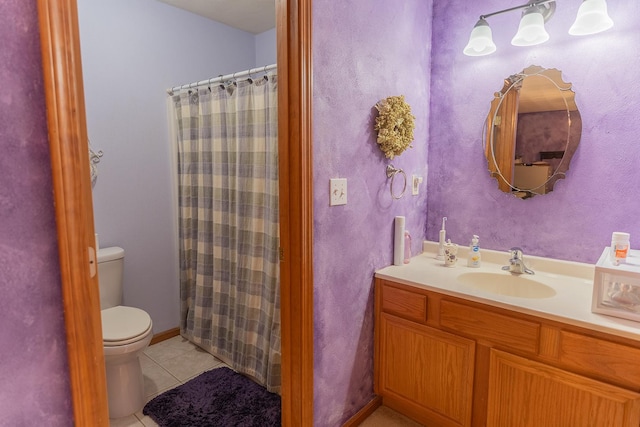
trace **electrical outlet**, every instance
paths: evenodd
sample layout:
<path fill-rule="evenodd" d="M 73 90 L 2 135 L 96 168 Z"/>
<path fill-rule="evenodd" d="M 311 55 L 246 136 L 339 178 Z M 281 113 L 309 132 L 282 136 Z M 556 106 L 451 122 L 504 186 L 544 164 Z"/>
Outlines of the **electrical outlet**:
<path fill-rule="evenodd" d="M 337 178 L 335 179 L 330 179 L 330 206 L 347 205 L 347 178 Z"/>
<path fill-rule="evenodd" d="M 416 175 L 412 175 L 412 195 L 414 195 L 414 196 L 419 194 L 419 186 L 423 181 L 423 177 L 418 176 Z"/>

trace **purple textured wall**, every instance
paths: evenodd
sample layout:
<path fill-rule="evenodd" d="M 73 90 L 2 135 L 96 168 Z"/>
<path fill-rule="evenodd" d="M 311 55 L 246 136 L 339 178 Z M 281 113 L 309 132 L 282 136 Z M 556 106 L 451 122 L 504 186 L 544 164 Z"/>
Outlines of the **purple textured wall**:
<path fill-rule="evenodd" d="M 314 317 L 315 321 L 314 416 L 316 426 L 339 426 L 373 398 L 373 272 L 393 262 L 393 228 L 395 215 L 404 215 L 413 237 L 412 253 L 420 251 L 425 229 L 426 195 L 424 184 L 419 196 L 411 196 L 410 191 L 400 200 L 392 201 L 385 172 L 386 165 L 390 163 L 405 170 L 410 180 L 412 173 L 426 178 L 429 109 L 431 13 L 432 1 L 408 0 L 402 2 L 361 0 L 345 2 L 330 0 L 313 0 L 313 58 L 314 90 L 313 94 L 314 146 Z M 377 147 L 373 126 L 376 113 L 374 106 L 382 98 L 403 94 L 411 106 L 416 122 L 414 147 L 390 162 Z M 348 179 L 348 205 L 329 207 L 329 179 L 338 177 Z M 394 191 L 401 189 L 401 181 L 394 184 Z"/>
<path fill-rule="evenodd" d="M 51 175 L 44 100 L 36 4 L 34 0 L 9 0 L 0 3 L 0 82 L 3 88 L 0 97 L 0 222 L 0 312 L 2 316 L 0 331 L 0 401 L 1 424 L 15 426 L 68 426 L 73 424 L 68 377 L 67 358 L 51 179 Z"/>
<path fill-rule="evenodd" d="M 579 112 L 572 112 L 569 138 L 567 138 L 567 110 L 563 111 L 550 111 L 518 114 L 515 157 L 520 157 L 523 163 L 533 163 L 541 160 L 540 152 L 564 151 L 572 156 L 577 148 L 581 139 L 582 121 Z M 544 159 L 556 167 L 561 163 L 567 163 L 565 158 Z"/>
<path fill-rule="evenodd" d="M 640 195 L 640 145 L 637 140 L 640 129 L 640 81 L 635 72 L 640 66 L 640 27 L 637 22 L 640 11 L 640 3 L 635 1 L 609 2 L 609 12 L 616 25 L 610 30 L 597 35 L 578 37 L 568 35 L 567 30 L 575 18 L 580 1 L 557 2 L 557 11 L 546 26 L 551 38 L 543 45 L 525 48 L 511 46 L 510 41 L 517 28 L 519 16 L 516 11 L 488 18 L 498 50 L 493 55 L 473 58 L 461 54 L 472 28 L 480 15 L 509 7 L 504 0 L 487 0 L 482 2 L 456 1 L 435 2 L 433 10 L 433 34 L 431 87 L 427 230 L 428 240 L 437 240 L 441 217 L 448 216 L 447 229 L 452 241 L 467 245 L 473 234 L 479 234 L 481 247 L 505 251 L 515 245 L 523 247 L 525 253 L 562 259 L 594 263 L 604 247 L 610 243 L 611 231 L 630 231 L 633 248 L 640 248 L 640 220 L 638 214 Z M 557 182 L 552 193 L 526 200 L 520 200 L 498 191 L 496 181 L 489 177 L 482 142 L 483 125 L 494 93 L 502 88 L 502 79 L 530 65 L 561 69 L 565 81 L 573 83 L 583 124 L 582 138 L 566 178 Z"/>

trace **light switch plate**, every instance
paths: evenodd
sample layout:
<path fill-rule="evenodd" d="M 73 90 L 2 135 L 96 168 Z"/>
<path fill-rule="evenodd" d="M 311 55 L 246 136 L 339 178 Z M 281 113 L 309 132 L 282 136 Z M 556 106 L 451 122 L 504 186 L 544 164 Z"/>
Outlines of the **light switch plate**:
<path fill-rule="evenodd" d="M 330 206 L 347 205 L 347 178 L 337 178 L 335 179 L 330 179 Z"/>
<path fill-rule="evenodd" d="M 419 187 L 422 182 L 423 182 L 423 177 L 419 176 L 415 175 L 412 175 L 412 195 L 414 195 L 415 196 L 419 194 Z"/>

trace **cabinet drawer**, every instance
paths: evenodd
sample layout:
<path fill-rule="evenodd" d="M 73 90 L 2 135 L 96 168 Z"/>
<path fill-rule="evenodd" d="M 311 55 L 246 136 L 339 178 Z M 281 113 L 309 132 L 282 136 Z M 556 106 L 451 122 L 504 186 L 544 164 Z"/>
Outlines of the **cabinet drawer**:
<path fill-rule="evenodd" d="M 540 324 L 515 318 L 442 299 L 440 306 L 440 326 L 453 330 L 470 337 L 493 344 L 502 345 L 514 349 L 533 353 L 537 353 L 539 345 L 539 338 Z"/>
<path fill-rule="evenodd" d="M 640 390 L 640 349 L 567 331 L 560 331 L 560 346 L 559 357 L 561 362 L 581 372 L 610 380 L 618 384 L 624 385 L 636 390 Z"/>
<path fill-rule="evenodd" d="M 393 287 L 386 285 L 382 285 L 382 311 L 390 313 L 406 319 L 422 322 L 426 322 L 427 306 L 427 296 Z"/>

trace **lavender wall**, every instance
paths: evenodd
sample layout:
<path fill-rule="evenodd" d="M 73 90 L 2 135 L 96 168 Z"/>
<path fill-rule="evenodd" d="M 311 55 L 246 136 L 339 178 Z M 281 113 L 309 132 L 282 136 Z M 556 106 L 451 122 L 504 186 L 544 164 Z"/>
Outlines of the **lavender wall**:
<path fill-rule="evenodd" d="M 266 65 L 275 64 L 277 61 L 277 38 L 276 29 L 274 28 L 262 33 L 255 35 L 255 66 L 258 67 Z"/>
<path fill-rule="evenodd" d="M 2 316 L 0 332 L 0 403 L 1 424 L 15 426 L 71 426 L 73 421 L 71 406 L 57 244 L 43 88 L 36 1 L 10 0 L 0 3 L 0 81 L 3 90 L 0 99 L 0 225 L 0 312 Z"/>
<path fill-rule="evenodd" d="M 640 247 L 640 220 L 638 216 L 640 193 L 640 147 L 638 143 L 640 103 L 640 82 L 635 72 L 640 66 L 638 51 L 640 32 L 636 17 L 640 15 L 640 3 L 633 1 L 609 2 L 609 12 L 616 25 L 608 32 L 586 37 L 572 37 L 566 32 L 575 18 L 580 1 L 558 2 L 555 15 L 546 25 L 551 38 L 546 44 L 527 48 L 510 46 L 510 40 L 517 28 L 518 14 L 514 12 L 489 18 L 498 51 L 491 56 L 476 58 L 464 56 L 461 52 L 479 15 L 508 7 L 503 0 L 476 2 L 456 0 L 434 3 L 433 28 L 431 104 L 427 225 L 427 239 L 436 240 L 442 215 L 448 217 L 447 228 L 453 241 L 466 245 L 473 234 L 479 234 L 482 247 L 505 251 L 513 245 L 523 246 L 525 253 L 593 263 L 610 240 L 611 231 L 629 231 L 632 235 L 632 248 Z M 494 92 L 500 89 L 504 78 L 532 64 L 562 70 L 564 80 L 573 83 L 583 123 L 582 139 L 565 180 L 558 181 L 551 194 L 521 201 L 498 191 L 495 180 L 490 179 L 482 146 L 483 124 Z"/>
<path fill-rule="evenodd" d="M 384 168 L 390 163 L 404 169 L 408 175 L 415 174 L 426 177 L 429 108 L 431 13 L 431 1 L 409 0 L 400 2 L 360 0 L 347 2 L 328 0 L 313 0 L 313 42 L 314 238 L 314 344 L 314 417 L 316 426 L 338 426 L 365 405 L 373 396 L 373 276 L 375 270 L 392 263 L 394 216 L 404 215 L 413 237 L 413 253 L 419 252 L 425 229 L 426 193 L 423 186 L 420 196 L 405 195 L 401 200 L 392 201 Z M 373 127 L 376 102 L 388 96 L 405 94 L 416 118 L 415 147 L 389 162 L 377 147 Z M 348 178 L 348 205 L 329 207 L 329 178 Z"/>
<path fill-rule="evenodd" d="M 519 114 L 517 127 L 515 156 L 520 158 L 523 163 L 533 163 L 541 160 L 541 152 L 563 151 L 572 156 L 579 145 L 581 139 L 582 123 L 581 117 L 578 111 L 571 112 L 569 132 L 569 139 L 567 133 L 567 111 L 544 111 Z M 567 158 L 561 158 L 545 159 L 543 160 L 556 166 L 566 163 Z"/>
<path fill-rule="evenodd" d="M 93 148 L 105 151 L 98 168 L 99 174 L 93 193 L 95 224 L 101 246 L 121 245 L 125 250 L 124 303 L 145 309 L 153 319 L 155 333 L 178 327 L 179 307 L 178 255 L 176 226 L 177 202 L 173 197 L 172 149 L 169 144 L 166 106 L 166 89 L 173 86 L 255 67 L 256 42 L 253 34 L 230 27 L 154 0 L 113 0 L 102 2 L 78 0 L 78 4 L 88 131 Z"/>

